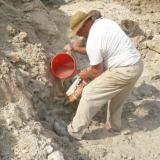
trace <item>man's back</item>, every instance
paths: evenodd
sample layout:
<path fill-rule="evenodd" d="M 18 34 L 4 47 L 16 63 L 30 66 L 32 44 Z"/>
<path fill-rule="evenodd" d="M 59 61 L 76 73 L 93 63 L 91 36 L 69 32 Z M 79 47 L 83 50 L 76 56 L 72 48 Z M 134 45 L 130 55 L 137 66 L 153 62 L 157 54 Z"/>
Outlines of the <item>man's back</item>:
<path fill-rule="evenodd" d="M 126 66 L 134 64 L 138 62 L 140 58 L 140 55 L 138 51 L 133 44 L 129 38 L 123 31 L 117 23 L 109 19 L 102 18 L 95 21 L 90 30 L 87 42 L 87 53 L 89 57 L 91 65 L 95 65 L 100 63 L 103 61 L 105 69 L 106 68 L 117 67 L 122 66 Z"/>

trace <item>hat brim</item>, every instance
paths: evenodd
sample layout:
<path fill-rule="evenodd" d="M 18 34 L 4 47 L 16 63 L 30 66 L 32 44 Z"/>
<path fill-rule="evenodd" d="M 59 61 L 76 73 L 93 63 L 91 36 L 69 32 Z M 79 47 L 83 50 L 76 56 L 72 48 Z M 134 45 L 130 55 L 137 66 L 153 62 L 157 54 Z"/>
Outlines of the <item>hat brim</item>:
<path fill-rule="evenodd" d="M 77 33 L 83 25 L 91 16 L 90 14 L 82 21 L 80 21 L 82 22 L 78 24 L 73 30 L 69 31 L 69 35 L 68 33 L 69 38 L 71 38 L 75 36 L 76 36 Z"/>

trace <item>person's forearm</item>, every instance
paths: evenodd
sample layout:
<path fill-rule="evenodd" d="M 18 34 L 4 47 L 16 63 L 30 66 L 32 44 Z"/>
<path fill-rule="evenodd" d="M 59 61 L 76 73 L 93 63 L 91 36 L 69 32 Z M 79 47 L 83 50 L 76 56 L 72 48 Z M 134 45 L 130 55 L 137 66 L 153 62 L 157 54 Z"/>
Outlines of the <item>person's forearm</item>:
<path fill-rule="evenodd" d="M 93 79 L 97 77 L 102 73 L 103 73 L 103 66 L 100 64 L 96 66 L 90 66 L 85 70 L 81 71 L 79 74 L 81 78 L 85 80 L 86 79 Z"/>
<path fill-rule="evenodd" d="M 87 54 L 86 53 L 86 49 L 83 43 L 83 40 L 79 39 L 80 40 L 75 40 L 71 41 L 70 46 L 72 50 L 72 51 L 77 52 L 83 55 Z"/>
<path fill-rule="evenodd" d="M 87 54 L 86 53 L 86 48 L 84 47 L 79 47 L 75 48 L 75 51 L 83 55 Z"/>

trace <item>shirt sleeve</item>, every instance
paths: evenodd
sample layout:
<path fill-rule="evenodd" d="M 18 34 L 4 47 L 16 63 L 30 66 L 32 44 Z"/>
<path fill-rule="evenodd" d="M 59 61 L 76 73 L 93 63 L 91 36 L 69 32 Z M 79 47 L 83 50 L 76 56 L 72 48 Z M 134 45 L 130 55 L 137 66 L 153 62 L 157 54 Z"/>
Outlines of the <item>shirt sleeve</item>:
<path fill-rule="evenodd" d="M 91 30 L 88 37 L 87 42 L 86 49 L 87 53 L 90 63 L 90 65 L 95 65 L 99 64 L 103 61 L 102 52 L 102 38 L 100 34 L 97 34 L 99 33 L 95 30 Z"/>

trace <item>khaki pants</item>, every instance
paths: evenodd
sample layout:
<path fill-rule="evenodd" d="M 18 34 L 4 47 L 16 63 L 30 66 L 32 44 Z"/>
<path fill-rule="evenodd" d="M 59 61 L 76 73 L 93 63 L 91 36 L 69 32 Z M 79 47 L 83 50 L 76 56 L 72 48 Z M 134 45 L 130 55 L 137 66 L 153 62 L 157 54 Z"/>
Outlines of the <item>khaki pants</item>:
<path fill-rule="evenodd" d="M 120 129 L 121 127 L 121 117 L 122 113 L 123 105 L 128 96 L 141 74 L 143 70 L 143 65 L 142 61 L 140 61 L 134 65 L 125 67 L 113 68 L 110 69 L 106 71 L 87 85 L 84 89 L 82 95 L 76 114 L 72 121 L 68 126 L 68 131 L 70 135 L 77 138 L 81 138 L 85 132 L 85 130 L 88 126 L 90 122 L 93 117 L 101 108 L 103 106 L 108 102 L 107 113 L 107 123 L 111 128 L 116 129 Z"/>

